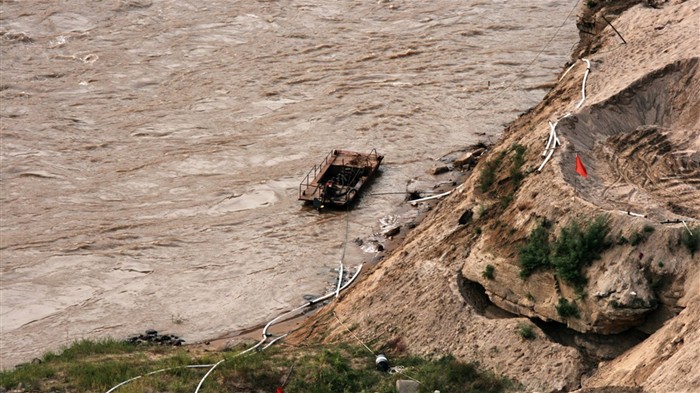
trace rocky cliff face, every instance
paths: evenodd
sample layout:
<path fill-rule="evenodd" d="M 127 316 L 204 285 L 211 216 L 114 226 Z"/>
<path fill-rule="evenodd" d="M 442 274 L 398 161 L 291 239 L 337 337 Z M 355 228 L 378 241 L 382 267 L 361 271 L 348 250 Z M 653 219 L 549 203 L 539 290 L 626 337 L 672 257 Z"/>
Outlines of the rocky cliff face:
<path fill-rule="evenodd" d="M 700 44 L 698 37 L 700 1 L 650 2 L 606 1 L 582 12 L 578 27 L 591 30 L 575 53 L 579 56 L 540 105 L 511 123 L 501 140 L 477 165 L 472 176 L 434 210 L 389 257 L 363 278 L 344 299 L 332 307 L 339 318 L 358 327 L 354 332 L 377 347 L 427 354 L 451 354 L 505 374 L 523 384 L 524 391 L 566 391 L 618 386 L 653 392 L 700 391 L 700 337 L 698 333 L 700 298 L 700 250 L 695 251 L 700 233 Z M 327 339 L 336 340 L 347 332 L 334 319 L 320 320 L 328 324 Z M 557 145 L 545 165 L 549 136 Z M 586 168 L 588 178 L 577 172 L 577 156 Z M 623 37 L 601 20 L 605 16 Z M 585 100 L 581 92 L 585 78 Z"/>

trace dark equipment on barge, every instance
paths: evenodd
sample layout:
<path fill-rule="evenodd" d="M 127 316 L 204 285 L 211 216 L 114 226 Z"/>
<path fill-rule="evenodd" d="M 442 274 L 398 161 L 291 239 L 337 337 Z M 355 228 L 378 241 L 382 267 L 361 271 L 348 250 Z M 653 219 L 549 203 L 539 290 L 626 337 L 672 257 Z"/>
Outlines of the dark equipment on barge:
<path fill-rule="evenodd" d="M 376 174 L 383 157 L 377 153 L 376 148 L 367 154 L 344 150 L 332 150 L 320 164 L 313 167 L 300 184 L 299 191 L 299 199 L 312 204 L 314 208 L 319 209 L 326 207 L 345 207 L 353 203 L 361 189 L 369 183 Z"/>

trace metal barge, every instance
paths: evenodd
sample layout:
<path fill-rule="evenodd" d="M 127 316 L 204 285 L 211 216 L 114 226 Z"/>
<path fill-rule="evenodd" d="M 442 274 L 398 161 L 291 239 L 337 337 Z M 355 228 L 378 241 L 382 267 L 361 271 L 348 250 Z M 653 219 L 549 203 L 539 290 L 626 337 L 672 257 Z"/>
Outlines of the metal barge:
<path fill-rule="evenodd" d="M 383 157 L 377 153 L 376 149 L 367 154 L 344 150 L 332 150 L 320 164 L 316 165 L 309 171 L 299 187 L 299 199 L 312 204 L 314 208 L 319 209 L 326 207 L 346 207 L 353 203 L 361 189 L 371 181 L 376 174 Z"/>

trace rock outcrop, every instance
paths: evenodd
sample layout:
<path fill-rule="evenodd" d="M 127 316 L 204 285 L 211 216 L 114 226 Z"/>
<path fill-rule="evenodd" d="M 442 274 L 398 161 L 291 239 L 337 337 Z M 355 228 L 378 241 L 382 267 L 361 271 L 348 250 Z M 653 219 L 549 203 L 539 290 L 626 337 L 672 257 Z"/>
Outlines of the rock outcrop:
<path fill-rule="evenodd" d="M 585 10 L 578 25 L 590 30 L 574 53 L 587 60 L 576 60 L 541 104 L 517 119 L 507 128 L 501 141 L 480 159 L 472 175 L 407 236 L 404 243 L 361 280 L 347 296 L 333 306 L 337 317 L 358 328 L 353 332 L 376 347 L 392 350 L 399 341 L 408 351 L 426 355 L 450 354 L 512 377 L 528 391 L 571 391 L 584 386 L 587 392 L 610 386 L 649 392 L 700 391 L 699 361 L 700 253 L 692 247 L 700 232 L 700 81 L 698 28 L 700 1 L 657 2 L 607 1 Z M 322 313 L 311 327 L 326 326 L 324 338 L 335 341 L 346 335 L 346 327 Z M 595 352 L 602 341 L 594 338 L 613 335 L 642 337 L 637 340 L 617 340 L 617 350 Z M 560 145 L 539 172 L 546 143 L 553 127 Z M 521 258 L 529 241 L 540 264 L 525 272 Z M 568 342 L 558 339 L 555 330 L 570 331 L 578 339 Z M 578 156 L 588 170 L 586 179 L 575 170 Z M 600 22 L 604 15 L 615 27 L 627 43 L 607 24 Z M 535 335 L 534 339 L 523 338 L 523 325 Z M 586 78 L 585 97 L 581 85 Z"/>

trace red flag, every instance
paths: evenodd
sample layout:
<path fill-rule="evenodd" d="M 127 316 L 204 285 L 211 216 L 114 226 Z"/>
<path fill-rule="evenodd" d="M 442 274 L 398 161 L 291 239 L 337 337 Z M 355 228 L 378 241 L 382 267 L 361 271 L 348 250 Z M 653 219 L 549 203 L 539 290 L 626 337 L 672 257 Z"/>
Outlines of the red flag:
<path fill-rule="evenodd" d="M 578 154 L 576 156 L 576 172 L 585 178 L 589 177 L 588 176 L 586 169 L 583 164 Z"/>

